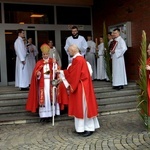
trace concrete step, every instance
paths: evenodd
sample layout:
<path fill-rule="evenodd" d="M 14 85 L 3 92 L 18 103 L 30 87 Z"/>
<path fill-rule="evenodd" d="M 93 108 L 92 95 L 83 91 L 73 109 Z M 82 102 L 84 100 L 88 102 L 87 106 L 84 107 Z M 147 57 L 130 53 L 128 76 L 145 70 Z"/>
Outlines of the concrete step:
<path fill-rule="evenodd" d="M 25 110 L 25 105 L 19 105 L 15 106 L 6 106 L 0 107 L 0 112 L 2 115 L 3 111 L 6 111 L 11 112 L 12 110 L 16 111 L 20 111 Z"/>
<path fill-rule="evenodd" d="M 13 114 L 6 117 L 7 116 L 1 116 L 0 119 L 0 125 L 5 124 L 18 124 L 29 123 L 40 122 L 40 119 L 38 113 L 32 113 L 32 115 L 27 114 L 21 115 L 21 114 L 19 115 Z M 68 117 L 67 112 L 66 114 L 62 114 L 58 116 L 55 116 L 54 118 L 55 122 L 65 120 L 70 120 L 74 118 L 72 117 Z M 50 123 L 52 123 L 52 116 L 50 119 Z"/>
<path fill-rule="evenodd" d="M 11 99 L 6 99 L 0 100 L 0 107 L 7 106 L 12 106 L 21 105 L 25 105 L 26 103 L 26 99 L 22 98 L 23 99 L 14 99 L 14 97 L 11 101 Z"/>
<path fill-rule="evenodd" d="M 99 112 L 107 112 L 121 110 L 132 109 L 136 109 L 137 103 L 136 101 L 134 102 L 121 103 L 113 104 L 101 105 L 97 108 L 99 108 Z"/>
<path fill-rule="evenodd" d="M 139 90 L 137 86 L 133 81 L 133 83 L 129 83 L 127 87 L 126 85 L 123 90 L 118 91 L 114 89 L 112 89 L 112 86 L 110 82 L 101 81 L 97 82 L 94 81 L 93 83 L 96 96 L 98 104 L 99 112 L 100 114 L 104 114 L 108 112 L 113 112 L 136 109 L 137 103 L 137 97 Z M 28 94 L 28 91 L 19 91 L 18 88 L 15 88 L 12 86 L 8 87 L 3 87 L 0 91 L 0 124 L 18 123 L 22 123 L 39 122 L 39 117 L 38 113 L 34 113 L 28 112 L 25 110 L 25 106 Z M 73 119 L 70 117 L 68 117 L 67 113 L 59 115 L 54 120 L 59 121 L 67 119 Z"/>
<path fill-rule="evenodd" d="M 134 90 L 130 90 L 112 91 L 110 92 L 106 91 L 102 93 L 97 91 L 96 96 L 99 107 L 100 106 L 104 104 L 119 103 L 129 102 L 132 101 L 136 101 L 137 97 L 137 92 L 138 90 L 136 89 Z M 0 100 L 0 112 L 6 110 L 10 110 L 8 111 L 12 110 L 17 109 L 15 110 L 21 109 L 21 110 L 25 108 L 26 100 L 27 98 L 24 99 L 24 95 L 22 99 L 18 98 L 14 97 L 16 98 L 13 97 L 11 101 L 10 97 L 9 95 L 9 99 L 6 99 Z M 19 95 L 20 97 L 20 94 Z"/>
<path fill-rule="evenodd" d="M 107 91 L 115 91 L 115 89 L 113 89 L 111 85 L 104 85 L 100 86 L 102 85 L 98 85 L 94 87 L 94 90 L 95 92 L 100 91 L 102 92 Z M 134 83 L 135 84 L 130 84 L 126 86 L 124 86 L 124 89 L 139 89 L 137 85 Z"/>
<path fill-rule="evenodd" d="M 6 93 L 0 94 L 0 101 L 3 100 L 8 100 L 19 99 L 22 98 L 20 99 L 24 98 L 27 98 L 28 94 L 28 92 L 20 93 L 21 92 L 17 93 Z"/>
<path fill-rule="evenodd" d="M 107 92 L 109 91 L 101 92 L 94 93 L 96 94 L 96 98 L 98 99 L 99 98 L 106 98 L 119 97 L 123 97 L 131 95 L 137 95 L 139 91 L 138 89 L 131 89 L 133 90 L 129 89 L 125 89 L 121 90 L 117 91 L 118 90 L 111 91 Z"/>
<path fill-rule="evenodd" d="M 138 97 L 137 95 L 131 95 L 133 96 L 129 96 L 121 97 L 123 96 L 119 97 L 105 98 L 98 98 L 97 101 L 99 106 L 110 104 L 127 103 L 125 102 L 136 102 Z"/>

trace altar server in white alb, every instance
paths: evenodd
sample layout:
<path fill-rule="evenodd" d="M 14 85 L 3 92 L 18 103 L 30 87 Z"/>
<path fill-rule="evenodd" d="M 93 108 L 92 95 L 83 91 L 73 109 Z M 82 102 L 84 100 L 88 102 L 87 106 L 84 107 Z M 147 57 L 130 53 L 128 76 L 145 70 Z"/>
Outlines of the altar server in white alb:
<path fill-rule="evenodd" d="M 67 50 L 68 50 L 69 46 L 73 44 L 77 45 L 77 46 L 80 51 L 80 52 L 83 57 L 86 53 L 87 49 L 88 46 L 86 41 L 84 37 L 78 34 L 78 30 L 77 26 L 72 26 L 71 31 L 72 31 L 72 35 L 67 38 L 66 43 L 64 48 L 68 56 L 68 64 L 72 62 L 72 59 L 69 54 Z"/>
<path fill-rule="evenodd" d="M 52 58 L 53 58 L 53 54 L 55 57 L 56 61 L 61 68 L 62 64 L 60 56 L 56 48 L 53 44 L 53 41 L 52 40 L 48 40 L 48 44 L 50 48 L 49 57 Z"/>
<path fill-rule="evenodd" d="M 120 29 L 117 28 L 113 30 L 113 35 L 112 33 L 113 39 L 114 44 L 110 44 L 113 46 L 110 49 L 110 51 L 112 59 L 112 80 L 113 78 L 112 82 L 113 88 L 117 89 L 118 90 L 123 89 L 125 84 L 126 86 L 127 84 L 126 70 L 125 68 L 124 53 L 126 52 L 127 48 L 126 44 L 124 40 L 120 35 Z"/>
<path fill-rule="evenodd" d="M 24 43 L 23 39 L 25 36 L 24 30 L 22 29 L 18 29 L 18 37 L 15 42 L 14 45 L 15 50 L 16 54 L 16 62 L 15 79 L 15 87 L 19 87 L 21 91 L 22 90 L 28 90 L 29 84 L 30 84 L 29 73 L 28 66 L 29 68 L 27 61 L 28 53 Z"/>
<path fill-rule="evenodd" d="M 98 51 L 97 66 L 97 80 L 105 80 L 107 78 L 106 71 L 105 61 L 104 56 L 104 52 L 105 48 L 104 47 L 103 37 L 101 36 L 99 39 L 100 44 L 98 46 Z"/>
<path fill-rule="evenodd" d="M 38 55 L 38 51 L 35 45 L 33 44 L 32 43 L 32 38 L 28 38 L 27 49 L 28 53 L 29 53 L 27 58 L 29 65 L 28 72 L 29 70 L 29 79 L 31 80 L 32 73 L 36 63 L 36 56 Z"/>
<path fill-rule="evenodd" d="M 90 64 L 92 68 L 93 72 L 92 77 L 93 80 L 97 78 L 96 69 L 96 64 L 95 55 L 96 47 L 96 43 L 93 41 L 91 36 L 87 36 L 87 40 L 88 48 L 86 53 L 85 58 Z"/>

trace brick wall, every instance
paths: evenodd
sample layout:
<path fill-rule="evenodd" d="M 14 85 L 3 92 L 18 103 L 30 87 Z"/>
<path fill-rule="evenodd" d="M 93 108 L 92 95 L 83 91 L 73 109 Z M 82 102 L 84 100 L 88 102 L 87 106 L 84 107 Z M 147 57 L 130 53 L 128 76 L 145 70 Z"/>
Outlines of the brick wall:
<path fill-rule="evenodd" d="M 103 29 L 103 23 L 105 20 L 106 27 L 124 22 L 131 21 L 132 47 L 128 48 L 128 50 L 125 55 L 126 68 L 128 79 L 129 80 L 137 80 L 138 78 L 138 62 L 140 55 L 140 47 L 142 31 L 144 29 L 147 35 L 147 43 L 149 43 L 150 41 L 150 0 L 114 0 L 108 3 L 108 0 L 103 1 L 105 2 L 94 1 L 93 12 L 93 23 L 94 37 L 98 37 L 102 35 Z"/>

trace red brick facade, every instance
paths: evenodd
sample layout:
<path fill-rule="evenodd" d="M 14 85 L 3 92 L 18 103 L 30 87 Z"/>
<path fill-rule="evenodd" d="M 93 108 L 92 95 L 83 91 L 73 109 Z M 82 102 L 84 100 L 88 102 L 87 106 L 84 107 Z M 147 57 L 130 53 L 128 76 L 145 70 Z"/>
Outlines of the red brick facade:
<path fill-rule="evenodd" d="M 138 62 L 140 55 L 140 46 L 141 40 L 142 30 L 145 30 L 147 37 L 147 43 L 149 43 L 150 41 L 150 20 L 149 22 L 150 16 L 150 0 L 135 0 L 137 1 L 131 0 L 115 0 L 108 3 L 108 0 L 104 0 L 106 1 L 101 3 L 98 1 L 94 3 L 97 5 L 94 5 L 93 10 L 93 23 L 94 37 L 99 37 L 103 32 L 103 23 L 105 20 L 106 27 L 124 22 L 131 21 L 131 31 L 132 43 L 132 47 L 128 48 L 128 50 L 125 55 L 126 68 L 128 80 L 137 80 L 138 78 L 138 68 L 139 64 Z"/>

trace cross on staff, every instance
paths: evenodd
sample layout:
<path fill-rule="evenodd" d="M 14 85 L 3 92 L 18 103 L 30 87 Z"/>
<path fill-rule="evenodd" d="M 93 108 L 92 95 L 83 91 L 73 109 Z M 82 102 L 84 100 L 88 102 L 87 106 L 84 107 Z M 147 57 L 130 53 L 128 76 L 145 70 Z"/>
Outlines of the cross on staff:
<path fill-rule="evenodd" d="M 53 51 L 53 78 L 52 83 L 53 87 L 52 94 L 52 111 L 53 109 L 52 116 L 52 126 L 54 126 L 54 122 L 55 110 L 56 96 L 56 92 L 57 80 L 55 80 L 55 72 L 57 69 L 57 65 L 55 61 L 55 54 Z"/>

